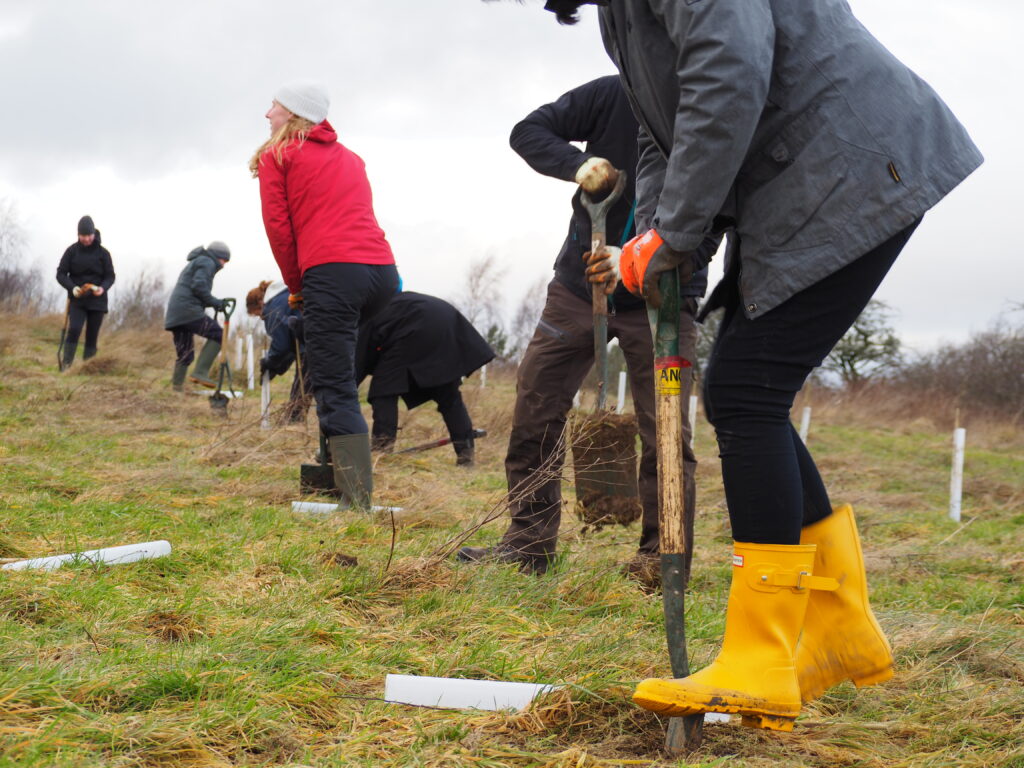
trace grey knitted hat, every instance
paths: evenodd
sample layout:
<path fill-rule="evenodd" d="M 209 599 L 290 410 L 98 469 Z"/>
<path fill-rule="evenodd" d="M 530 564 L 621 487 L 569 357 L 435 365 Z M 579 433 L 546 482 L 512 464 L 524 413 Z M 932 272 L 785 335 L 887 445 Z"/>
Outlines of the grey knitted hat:
<path fill-rule="evenodd" d="M 226 260 L 230 260 L 230 250 L 226 243 L 216 240 L 209 243 L 206 250 L 213 254 L 216 258 L 220 258 Z"/>
<path fill-rule="evenodd" d="M 320 82 L 309 80 L 294 80 L 280 87 L 272 98 L 289 111 L 316 124 L 326 120 L 330 104 L 330 100 L 326 87 Z"/>

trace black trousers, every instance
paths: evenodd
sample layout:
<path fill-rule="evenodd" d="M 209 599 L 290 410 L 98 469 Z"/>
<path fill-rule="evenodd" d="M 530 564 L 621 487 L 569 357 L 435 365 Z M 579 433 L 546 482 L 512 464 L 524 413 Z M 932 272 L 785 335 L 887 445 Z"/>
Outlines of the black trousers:
<path fill-rule="evenodd" d="M 96 352 L 98 344 L 98 338 L 105 313 L 100 310 L 87 310 L 80 307 L 73 299 L 69 308 L 68 326 L 65 341 L 65 347 L 71 350 L 73 354 L 84 326 L 86 332 L 84 344 L 87 358 Z"/>
<path fill-rule="evenodd" d="M 398 273 L 395 265 L 376 265 L 349 263 L 328 263 L 309 268 L 303 275 L 302 293 L 306 360 L 309 368 L 321 431 L 327 436 L 368 433 L 367 424 L 360 410 L 355 373 L 355 354 L 359 325 L 385 306 L 398 287 Z"/>
<path fill-rule="evenodd" d="M 806 380 L 860 315 L 917 225 L 917 221 L 885 243 L 756 319 L 748 319 L 735 299 L 726 308 L 704 380 L 704 401 L 708 419 L 715 428 L 721 460 L 724 485 L 734 541 L 770 544 L 799 544 L 801 528 L 831 515 L 831 502 L 816 465 L 789 419 L 793 401 Z"/>
<path fill-rule="evenodd" d="M 432 400 L 437 404 L 437 410 L 441 414 L 453 444 L 473 439 L 473 429 L 472 422 L 461 395 L 460 381 L 456 380 L 436 387 L 417 388 L 407 396 L 403 396 L 410 410 L 420 404 Z M 400 395 L 383 396 L 370 399 L 373 413 L 373 423 L 372 436 L 382 445 L 388 445 L 394 442 L 398 428 L 398 400 Z"/>
<path fill-rule="evenodd" d="M 214 342 L 221 343 L 223 331 L 220 325 L 214 320 L 204 315 L 201 319 L 179 326 L 167 330 L 171 331 L 176 353 L 176 364 L 188 366 L 194 359 L 194 334 Z"/>

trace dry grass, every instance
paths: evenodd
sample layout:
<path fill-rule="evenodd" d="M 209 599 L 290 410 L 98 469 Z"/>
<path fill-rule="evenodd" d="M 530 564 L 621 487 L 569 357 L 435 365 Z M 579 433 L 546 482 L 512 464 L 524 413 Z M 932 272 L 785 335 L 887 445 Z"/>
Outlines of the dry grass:
<path fill-rule="evenodd" d="M 584 533 L 568 482 L 557 567 L 539 579 L 496 566 L 459 567 L 449 555 L 465 541 L 492 542 L 500 533 L 505 512 L 503 459 L 513 399 L 513 379 L 492 372 L 485 390 L 473 379 L 464 388 L 469 411 L 490 436 L 478 442 L 476 469 L 456 469 L 450 450 L 375 458 L 376 501 L 405 508 L 400 515 L 303 517 L 289 512 L 297 489 L 297 465 L 316 451 L 315 422 L 261 431 L 256 392 L 230 405 L 227 419 L 213 413 L 205 397 L 170 392 L 171 335 L 130 331 L 103 334 L 99 357 L 61 376 L 55 373 L 60 317 L 29 320 L 4 315 L 0 386 L 0 558 L 31 556 L 167 537 L 175 549 L 170 558 L 115 568 L 72 568 L 50 573 L 4 572 L 0 579 L 0 766 L 578 766 L 671 765 L 660 751 L 664 722 L 627 701 L 632 682 L 667 670 L 659 601 L 619 575 L 618 566 L 634 552 L 638 529 L 615 526 Z M 690 765 L 924 767 L 1024 766 L 1024 647 L 1024 563 L 1019 546 L 1024 504 L 1024 441 L 1019 430 L 961 408 L 969 439 L 963 523 L 945 519 L 950 433 L 955 417 L 944 404 L 895 405 L 875 396 L 842 399 L 811 391 L 814 413 L 809 440 L 835 496 L 858 507 L 877 612 L 897 654 L 898 676 L 885 686 L 859 690 L 843 684 L 809 705 L 791 735 L 712 726 Z M 701 419 L 697 431 L 699 522 L 688 621 L 693 664 L 705 665 L 716 653 L 726 592 L 728 533 L 713 436 Z M 454 712 L 392 705 L 380 701 L 387 672 L 563 683 L 523 713 Z M 403 416 L 399 448 L 443 435 L 440 417 L 426 406 Z M 274 397 L 283 401 L 288 382 L 275 380 Z"/>

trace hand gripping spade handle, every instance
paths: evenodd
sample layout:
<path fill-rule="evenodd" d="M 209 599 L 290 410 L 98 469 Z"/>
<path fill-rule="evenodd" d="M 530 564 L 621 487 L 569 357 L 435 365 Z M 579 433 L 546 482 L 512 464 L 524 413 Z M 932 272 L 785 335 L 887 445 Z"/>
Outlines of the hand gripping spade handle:
<path fill-rule="evenodd" d="M 602 284 L 596 283 L 592 285 L 592 301 L 594 324 L 594 337 L 595 363 L 597 367 L 598 381 L 597 412 L 604 409 L 608 382 L 608 300 Z M 617 180 L 611 192 L 601 201 L 595 203 L 586 191 L 581 191 L 581 203 L 589 215 L 591 222 L 591 253 L 599 254 L 606 246 L 607 225 L 606 221 L 608 211 L 621 196 L 626 186 L 627 173 L 617 170 Z"/>
<path fill-rule="evenodd" d="M 684 511 L 682 375 L 688 375 L 690 363 L 679 356 L 679 332 L 680 298 L 678 272 L 672 268 L 661 275 L 659 285 L 663 302 L 659 309 L 647 308 L 654 338 L 654 367 L 660 547 L 660 553 L 666 635 L 673 678 L 683 678 L 689 675 L 685 625 L 686 562 L 693 546 L 691 529 L 686 527 Z M 666 751 L 673 756 L 695 749 L 701 743 L 703 718 L 702 714 L 670 719 L 666 737 Z"/>

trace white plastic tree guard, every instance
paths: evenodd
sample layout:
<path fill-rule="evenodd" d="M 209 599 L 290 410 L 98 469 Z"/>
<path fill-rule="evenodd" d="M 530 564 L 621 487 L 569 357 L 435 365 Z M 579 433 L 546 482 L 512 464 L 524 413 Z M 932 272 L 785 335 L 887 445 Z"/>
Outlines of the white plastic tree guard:
<path fill-rule="evenodd" d="M 691 439 L 691 450 L 695 443 L 696 429 L 696 417 L 698 406 L 698 396 L 692 393 L 689 398 L 689 405 L 688 416 Z"/>
<path fill-rule="evenodd" d="M 252 391 L 255 387 L 255 373 L 254 350 L 254 343 L 252 333 L 246 336 L 247 370 L 247 388 Z"/>
<path fill-rule="evenodd" d="M 16 561 L 0 566 L 4 570 L 17 570 L 34 569 L 55 570 L 67 564 L 80 563 L 103 563 L 111 565 L 128 563 L 170 555 L 171 545 L 166 540 L 160 540 L 138 544 L 125 545 L 67 554 Z"/>
<path fill-rule="evenodd" d="M 244 349 L 243 340 L 239 335 L 235 339 L 234 362 L 234 366 L 235 370 L 240 370 L 244 361 Z"/>
<path fill-rule="evenodd" d="M 328 515 L 340 509 L 348 509 L 347 505 L 342 505 L 335 503 L 329 503 L 302 501 L 292 501 L 292 511 L 300 513 L 316 515 Z M 403 511 L 403 507 L 373 505 L 370 512 L 399 512 Z"/>
<path fill-rule="evenodd" d="M 480 388 L 482 389 L 486 388 L 487 380 L 487 366 L 486 364 L 481 367 L 480 372 Z"/>
<path fill-rule="evenodd" d="M 453 709 L 474 709 L 494 711 L 503 710 L 523 710 L 539 695 L 556 689 L 560 686 L 551 685 L 485 680 L 479 680 L 388 674 L 386 678 L 384 698 L 389 702 Z"/>
<path fill-rule="evenodd" d="M 953 455 L 950 486 L 949 518 L 958 523 L 961 519 L 962 487 L 965 452 L 966 428 L 956 427 L 953 434 Z"/>
<path fill-rule="evenodd" d="M 263 373 L 261 384 L 261 430 L 267 430 L 271 429 L 270 418 L 271 391 L 270 389 L 270 373 L 267 371 Z"/>
<path fill-rule="evenodd" d="M 618 378 L 618 391 L 616 411 L 617 414 L 621 414 L 624 412 L 626 391 L 626 371 L 620 371 Z"/>
<path fill-rule="evenodd" d="M 805 406 L 802 411 L 801 424 L 799 431 L 799 437 L 806 445 L 812 410 L 810 406 Z"/>

